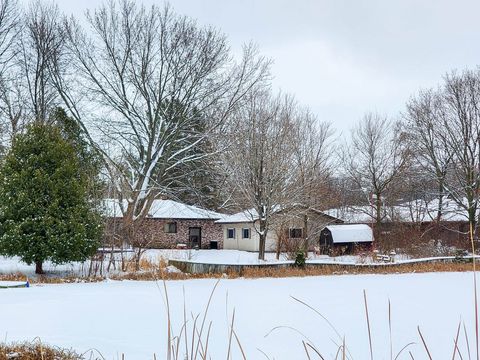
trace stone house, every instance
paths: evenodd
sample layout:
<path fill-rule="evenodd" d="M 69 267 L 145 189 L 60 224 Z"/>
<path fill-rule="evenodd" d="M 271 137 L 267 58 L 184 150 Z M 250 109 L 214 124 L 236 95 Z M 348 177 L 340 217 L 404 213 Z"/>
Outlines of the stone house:
<path fill-rule="evenodd" d="M 155 200 L 147 216 L 143 221 L 137 234 L 135 234 L 136 244 L 129 244 L 134 246 L 140 244 L 144 247 L 153 248 L 176 248 L 180 247 L 210 249 L 219 249 L 223 248 L 223 243 L 222 226 L 214 221 L 224 218 L 224 215 L 194 206 L 185 204 L 171 200 Z M 121 237 L 122 213 L 118 201 L 111 199 L 106 200 L 106 210 L 108 215 L 106 237 L 108 243 L 120 244 L 122 241 Z"/>
<path fill-rule="evenodd" d="M 265 250 L 268 252 L 281 251 L 289 251 L 288 247 L 293 247 L 306 238 L 310 239 L 307 247 L 312 248 L 318 243 L 321 230 L 328 224 L 338 224 L 344 222 L 339 219 L 315 209 L 305 209 L 297 206 L 288 210 L 277 211 L 274 215 L 272 225 L 267 234 Z M 259 237 L 258 232 L 254 229 L 258 228 L 258 217 L 257 212 L 253 209 L 249 209 L 229 216 L 225 216 L 221 219 L 215 222 L 221 225 L 223 230 L 223 249 L 229 249 L 252 251 L 259 251 Z"/>

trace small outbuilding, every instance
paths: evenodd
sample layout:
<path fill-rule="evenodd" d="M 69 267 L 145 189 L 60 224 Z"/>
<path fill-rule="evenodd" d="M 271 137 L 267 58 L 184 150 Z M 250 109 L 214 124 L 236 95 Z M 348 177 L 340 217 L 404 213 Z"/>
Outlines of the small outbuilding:
<path fill-rule="evenodd" d="M 374 240 L 372 228 L 365 224 L 339 224 L 337 225 L 329 225 L 323 228 L 320 234 L 320 241 L 319 239 L 320 251 L 323 254 L 352 254 L 357 251 L 367 251 L 371 249 Z"/>

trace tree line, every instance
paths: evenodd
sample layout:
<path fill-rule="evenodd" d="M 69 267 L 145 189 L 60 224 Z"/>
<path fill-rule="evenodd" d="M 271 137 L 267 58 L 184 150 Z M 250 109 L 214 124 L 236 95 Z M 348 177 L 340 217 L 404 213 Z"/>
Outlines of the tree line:
<path fill-rule="evenodd" d="M 199 25 L 194 19 L 178 14 L 168 5 L 146 7 L 130 0 L 111 1 L 86 12 L 84 22 L 74 16 L 64 16 L 53 1 L 33 1 L 22 7 L 14 0 L 0 0 L 0 114 L 3 185 L 13 176 L 9 169 L 13 160 L 21 160 L 15 150 L 37 134 L 51 135 L 49 141 L 65 141 L 74 150 L 61 153 L 75 157 L 78 168 L 70 174 L 83 184 L 78 194 L 99 215 L 103 199 L 117 198 L 122 214 L 122 239 L 131 244 L 156 198 L 170 198 L 226 212 L 253 208 L 259 220 L 255 228 L 260 238 L 260 258 L 264 258 L 265 240 L 276 211 L 300 205 L 304 209 L 325 209 L 348 205 L 368 205 L 374 209 L 373 220 L 380 225 L 384 217 L 382 209 L 401 200 L 438 199 L 437 222 L 442 220 L 442 203 L 447 195 L 468 213 L 473 235 L 477 223 L 480 180 L 479 95 L 479 69 L 447 73 L 438 88 L 420 91 L 409 100 L 404 111 L 393 120 L 374 112 L 367 112 L 348 136 L 335 133 L 332 119 L 323 122 L 291 95 L 276 91 L 271 84 L 270 59 L 263 56 L 253 44 L 245 44 L 240 57 L 234 57 L 225 35 L 213 27 Z M 0 242 L 8 241 L 11 231 L 6 224 L 13 219 L 6 208 L 0 212 L 2 219 Z M 30 213 L 16 216 L 24 220 L 35 216 Z M 21 226 L 15 230 L 18 237 L 27 230 Z M 52 256 L 44 257 L 27 261 L 40 262 Z M 82 239 L 99 239 L 98 233 Z M 32 199 L 39 190 L 30 189 Z"/>

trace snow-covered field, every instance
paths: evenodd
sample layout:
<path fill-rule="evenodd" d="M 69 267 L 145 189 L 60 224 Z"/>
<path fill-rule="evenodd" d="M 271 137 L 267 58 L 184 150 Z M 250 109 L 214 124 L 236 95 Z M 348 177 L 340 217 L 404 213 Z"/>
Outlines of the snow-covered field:
<path fill-rule="evenodd" d="M 300 331 L 320 350 L 326 359 L 333 359 L 340 339 L 322 318 L 292 298 L 294 296 L 306 302 L 323 314 L 346 340 L 347 346 L 354 359 L 369 359 L 367 330 L 363 299 L 363 288 L 367 291 L 373 337 L 374 357 L 380 359 L 389 359 L 388 312 L 388 300 L 392 305 L 393 348 L 396 353 L 409 342 L 417 343 L 409 347 L 416 359 L 427 359 L 416 329 L 419 325 L 435 360 L 451 357 L 458 321 L 465 320 L 471 345 L 474 339 L 472 288 L 472 273 L 430 273 L 401 275 L 358 275 L 273 279 L 222 279 L 213 297 L 207 319 L 212 325 L 209 347 L 212 359 L 225 359 L 228 343 L 228 324 L 235 308 L 235 328 L 248 359 L 266 359 L 262 351 L 272 359 L 305 359 Z M 161 285 L 154 282 L 108 281 L 99 283 L 48 285 L 35 285 L 30 288 L 14 289 L 0 289 L 0 339 L 9 341 L 34 339 L 39 336 L 42 341 L 83 351 L 93 348 L 100 350 L 106 359 L 116 359 L 124 352 L 127 359 L 152 359 L 155 352 L 158 360 L 164 358 L 166 346 L 166 314 Z M 174 333 L 178 334 L 183 318 L 184 290 L 188 315 L 202 313 L 216 280 L 210 279 L 167 282 Z M 241 359 L 236 346 L 233 359 Z M 399 359 L 411 359 L 406 351 Z"/>

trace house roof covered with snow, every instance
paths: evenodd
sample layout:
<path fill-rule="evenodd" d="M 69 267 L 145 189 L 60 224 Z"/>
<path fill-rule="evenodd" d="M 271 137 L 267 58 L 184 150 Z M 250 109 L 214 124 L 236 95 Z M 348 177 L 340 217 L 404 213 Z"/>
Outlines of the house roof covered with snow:
<path fill-rule="evenodd" d="M 333 243 L 348 243 L 373 242 L 373 232 L 371 228 L 367 225 L 363 224 L 342 224 L 338 225 L 329 225 L 324 228 L 330 230 L 332 237 Z"/>
<path fill-rule="evenodd" d="M 216 221 L 218 223 L 224 223 L 228 224 L 235 223 L 250 223 L 255 221 L 259 219 L 258 214 L 256 210 L 254 209 L 250 209 L 230 215 L 226 215 L 222 218 L 221 219 Z"/>
<path fill-rule="evenodd" d="M 427 202 L 424 200 L 419 199 L 406 202 L 393 206 L 386 206 L 382 208 L 382 222 L 400 221 L 401 222 L 428 222 L 436 220 L 439 200 L 435 199 Z M 348 223 L 370 223 L 374 221 L 375 215 L 373 206 L 347 206 L 343 208 L 337 208 L 326 210 L 325 213 L 343 220 Z M 444 198 L 442 205 L 442 221 L 459 222 L 468 220 L 468 215 L 465 209 L 460 206 L 452 199 Z"/>
<path fill-rule="evenodd" d="M 258 214 L 256 210 L 252 208 L 253 209 L 249 209 L 230 215 L 225 215 L 222 219 L 215 221 L 218 223 L 228 224 L 239 223 L 251 223 L 257 221 L 259 218 Z M 341 220 L 335 216 L 329 214 L 325 212 L 312 208 L 308 208 L 308 211 L 312 211 L 327 217 L 332 218 L 332 220 Z M 307 208 L 300 205 L 295 205 L 288 208 L 288 210 L 301 208 L 303 212 Z M 287 211 L 286 209 L 282 209 L 278 206 L 274 209 L 274 213 L 281 213 Z"/>
<path fill-rule="evenodd" d="M 215 220 L 222 219 L 225 215 L 212 211 L 203 209 L 195 206 L 189 205 L 171 200 L 156 199 L 153 203 L 147 216 L 148 218 L 167 219 L 194 219 Z M 114 199 L 108 199 L 104 201 L 107 216 L 112 217 L 122 217 L 122 212 L 119 201 Z M 124 208 L 128 204 L 124 200 Z"/>
<path fill-rule="evenodd" d="M 365 223 L 372 222 L 373 216 L 373 208 L 369 206 L 348 206 L 341 208 L 335 208 L 326 210 L 325 213 L 331 216 L 339 218 L 343 220 L 348 223 Z"/>

